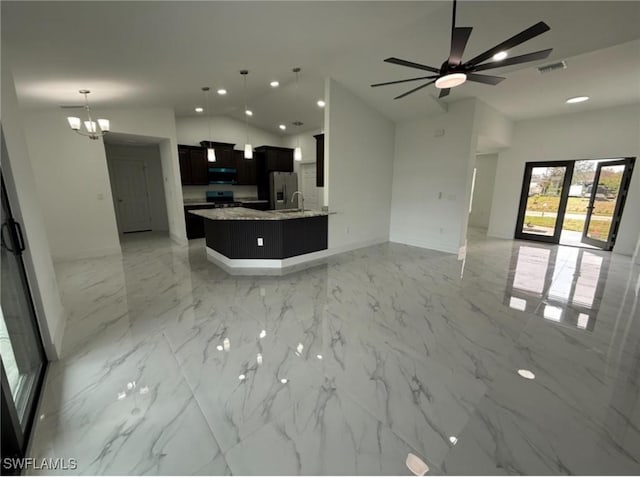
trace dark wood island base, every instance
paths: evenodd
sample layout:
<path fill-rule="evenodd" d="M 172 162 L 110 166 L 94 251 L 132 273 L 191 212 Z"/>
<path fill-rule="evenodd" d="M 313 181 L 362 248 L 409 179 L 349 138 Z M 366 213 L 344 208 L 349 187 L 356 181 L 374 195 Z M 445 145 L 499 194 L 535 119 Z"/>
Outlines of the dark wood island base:
<path fill-rule="evenodd" d="M 205 218 L 205 236 L 208 259 L 231 274 L 242 275 L 282 275 L 318 264 L 326 255 L 328 243 L 328 213 L 315 211 L 260 211 L 241 208 L 198 210 L 190 212 Z"/>

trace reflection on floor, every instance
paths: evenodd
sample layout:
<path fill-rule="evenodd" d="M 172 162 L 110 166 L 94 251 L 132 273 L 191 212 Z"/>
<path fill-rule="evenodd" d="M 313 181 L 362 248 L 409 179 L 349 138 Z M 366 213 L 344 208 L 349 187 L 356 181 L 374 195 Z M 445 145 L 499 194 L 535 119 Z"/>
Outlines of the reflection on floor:
<path fill-rule="evenodd" d="M 67 263 L 58 267 L 64 302 L 70 314 L 64 345 L 66 356 L 50 368 L 32 447 L 32 457 L 75 457 L 83 474 L 410 474 L 404 463 L 409 451 L 427 461 L 433 474 L 640 474 L 640 320 L 638 304 L 639 267 L 624 257 L 598 251 L 471 237 L 465 262 L 451 255 L 397 244 L 374 246 L 334 257 L 325 265 L 283 277 L 230 277 L 205 260 L 202 241 L 193 241 L 186 250 L 161 237 L 137 235 L 124 244 L 124 256 Z M 532 371 L 536 378 L 528 381 L 516 373 L 520 369 Z"/>
<path fill-rule="evenodd" d="M 583 248 L 592 249 L 597 249 L 597 247 L 592 246 L 588 244 L 582 243 L 582 232 L 578 232 L 564 229 L 561 232 L 560 239 L 559 241 L 561 245 L 574 246 L 578 246 Z"/>

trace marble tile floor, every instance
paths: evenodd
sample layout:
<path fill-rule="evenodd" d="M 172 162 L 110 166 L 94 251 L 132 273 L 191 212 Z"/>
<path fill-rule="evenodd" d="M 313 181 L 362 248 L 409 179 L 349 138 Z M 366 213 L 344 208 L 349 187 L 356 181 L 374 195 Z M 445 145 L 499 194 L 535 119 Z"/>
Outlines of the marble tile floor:
<path fill-rule="evenodd" d="M 487 239 L 481 231 L 471 230 L 466 260 L 435 251 L 389 243 L 337 255 L 318 267 L 280 277 L 232 277 L 205 260 L 203 241 L 197 239 L 184 248 L 157 234 L 135 234 L 123 242 L 123 256 L 61 263 L 56 267 L 68 317 L 63 358 L 50 366 L 30 451 L 31 457 L 76 457 L 79 467 L 72 474 L 411 475 L 404 462 L 410 451 L 429 464 L 431 474 L 483 475 L 520 474 L 640 474 L 640 267 L 626 257 L 598 251 L 526 242 Z M 535 373 L 531 381 L 516 373 L 521 368 Z"/>

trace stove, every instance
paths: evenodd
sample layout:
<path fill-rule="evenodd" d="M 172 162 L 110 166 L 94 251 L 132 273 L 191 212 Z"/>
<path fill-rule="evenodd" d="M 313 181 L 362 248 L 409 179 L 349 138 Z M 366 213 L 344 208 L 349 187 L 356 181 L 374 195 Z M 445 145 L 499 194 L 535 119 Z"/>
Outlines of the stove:
<path fill-rule="evenodd" d="M 243 204 L 240 202 L 234 201 L 233 192 L 231 191 L 206 191 L 206 201 L 214 204 L 214 208 L 240 207 Z"/>

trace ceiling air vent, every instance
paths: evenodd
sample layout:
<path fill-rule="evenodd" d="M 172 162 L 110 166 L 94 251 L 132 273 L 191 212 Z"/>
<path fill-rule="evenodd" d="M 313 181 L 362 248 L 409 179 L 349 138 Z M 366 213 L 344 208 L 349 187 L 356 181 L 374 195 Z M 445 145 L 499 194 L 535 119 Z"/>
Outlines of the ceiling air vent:
<path fill-rule="evenodd" d="M 564 60 L 562 61 L 542 66 L 537 68 L 539 72 L 539 73 L 543 74 L 558 70 L 565 69 L 567 68 L 567 64 Z"/>

